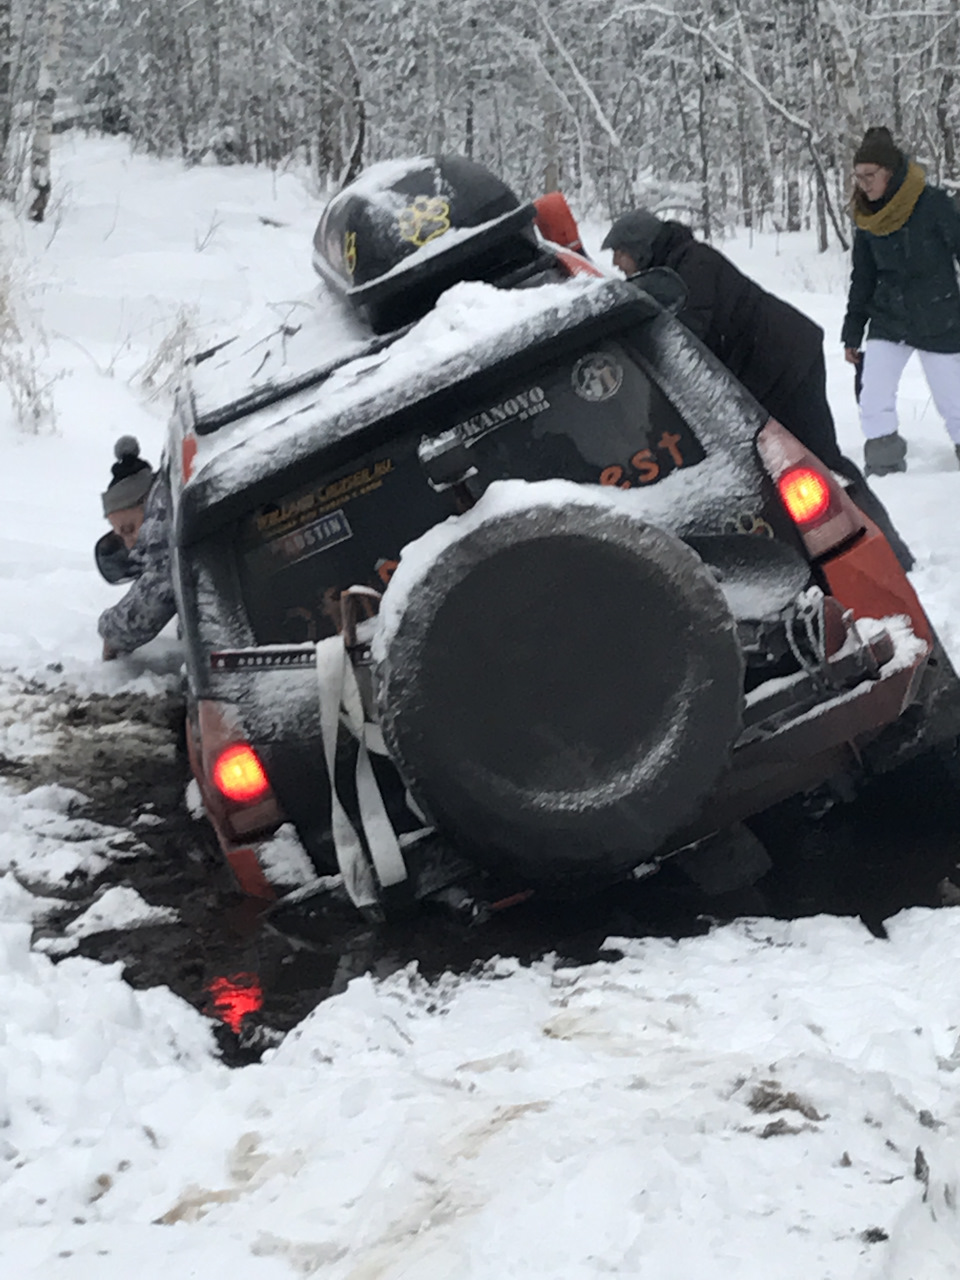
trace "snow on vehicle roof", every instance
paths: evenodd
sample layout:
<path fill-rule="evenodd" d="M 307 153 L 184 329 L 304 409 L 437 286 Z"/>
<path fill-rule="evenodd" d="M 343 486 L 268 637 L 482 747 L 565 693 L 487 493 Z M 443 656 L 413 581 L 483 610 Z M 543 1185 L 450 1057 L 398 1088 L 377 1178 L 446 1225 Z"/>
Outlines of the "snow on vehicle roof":
<path fill-rule="evenodd" d="M 370 340 L 370 332 L 349 308 L 323 283 L 301 298 L 274 305 L 262 322 L 226 343 L 190 368 L 190 390 L 195 417 L 201 420 L 258 391 L 269 392 L 312 372 L 319 366 L 363 352 Z"/>
<path fill-rule="evenodd" d="M 261 408 L 211 435 L 200 438 L 191 487 L 202 491 L 202 503 L 213 503 L 378 419 L 520 351 L 548 335 L 559 334 L 638 298 L 636 288 L 620 280 L 585 277 L 524 290 L 504 291 L 486 283 L 460 282 L 443 295 L 431 312 L 388 348 L 350 361 L 320 385 L 303 390 Z M 332 335 L 336 328 L 327 311 L 306 321 L 297 334 L 297 361 L 303 360 L 312 336 Z M 267 358 L 256 342 L 245 342 L 241 349 L 252 365 Z M 285 344 L 276 336 L 268 356 L 279 375 Z M 313 351 L 317 366 L 332 358 L 329 345 Z M 194 401 L 210 405 L 210 384 Z M 294 370 L 284 366 L 283 381 L 291 381 Z"/>

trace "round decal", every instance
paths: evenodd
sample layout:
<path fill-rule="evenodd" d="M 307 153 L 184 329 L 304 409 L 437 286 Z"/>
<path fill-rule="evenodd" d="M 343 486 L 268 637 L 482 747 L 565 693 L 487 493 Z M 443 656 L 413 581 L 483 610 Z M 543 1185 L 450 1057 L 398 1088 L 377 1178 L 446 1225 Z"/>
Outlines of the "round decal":
<path fill-rule="evenodd" d="M 582 357 L 574 367 L 571 377 L 573 387 L 578 396 L 590 402 L 600 402 L 612 397 L 619 391 L 623 378 L 623 369 L 619 362 L 607 353 L 598 352 Z"/>

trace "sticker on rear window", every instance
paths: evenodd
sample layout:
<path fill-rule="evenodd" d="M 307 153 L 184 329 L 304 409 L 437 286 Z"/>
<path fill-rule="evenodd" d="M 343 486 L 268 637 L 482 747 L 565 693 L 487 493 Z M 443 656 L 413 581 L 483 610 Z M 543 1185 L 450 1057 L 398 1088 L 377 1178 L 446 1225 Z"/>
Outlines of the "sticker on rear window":
<path fill-rule="evenodd" d="M 628 466 L 612 464 L 603 468 L 598 479 L 601 485 L 629 489 L 654 483 L 672 471 L 681 469 L 700 459 L 696 457 L 688 457 L 681 449 L 685 442 L 679 433 L 664 431 L 653 449 L 647 448 L 640 450 L 631 457 Z"/>
<path fill-rule="evenodd" d="M 542 386 L 534 385 L 524 390 L 518 391 L 511 397 L 497 404 L 491 404 L 476 414 L 457 423 L 450 432 L 462 440 L 471 442 L 508 423 L 525 421 L 550 409 L 550 403 Z"/>
<path fill-rule="evenodd" d="M 273 540 L 268 545 L 275 564 L 286 566 L 292 565 L 310 556 L 326 550 L 351 538 L 353 534 L 343 510 L 336 510 L 325 515 L 301 529 Z"/>
<path fill-rule="evenodd" d="M 615 396 L 622 384 L 624 373 L 622 365 L 612 356 L 603 352 L 595 352 L 581 358 L 574 367 L 571 376 L 573 388 L 578 396 L 589 402 L 600 402 Z"/>

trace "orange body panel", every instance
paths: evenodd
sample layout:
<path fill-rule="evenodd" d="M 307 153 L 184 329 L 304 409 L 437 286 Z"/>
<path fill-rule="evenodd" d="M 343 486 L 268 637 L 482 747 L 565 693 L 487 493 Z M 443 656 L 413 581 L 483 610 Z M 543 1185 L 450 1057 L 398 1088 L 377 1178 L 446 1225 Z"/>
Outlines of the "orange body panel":
<path fill-rule="evenodd" d="M 852 610 L 855 618 L 881 618 L 893 615 L 904 615 L 909 618 L 915 634 L 932 646 L 932 629 L 917 596 L 888 542 L 875 525 L 864 517 L 865 532 L 855 543 L 823 564 L 822 568 L 831 592 L 846 609 Z"/>
<path fill-rule="evenodd" d="M 250 896 L 266 900 L 274 900 L 277 894 L 265 877 L 255 851 L 253 848 L 228 845 L 218 830 L 218 835 L 226 859 L 242 891 Z"/>

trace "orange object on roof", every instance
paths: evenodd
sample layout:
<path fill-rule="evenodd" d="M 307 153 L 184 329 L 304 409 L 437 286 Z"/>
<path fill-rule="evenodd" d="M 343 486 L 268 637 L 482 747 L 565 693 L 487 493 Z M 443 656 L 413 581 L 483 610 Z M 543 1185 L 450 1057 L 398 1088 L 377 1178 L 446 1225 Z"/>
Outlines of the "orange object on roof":
<path fill-rule="evenodd" d="M 537 212 L 534 223 L 544 238 L 561 247 L 583 255 L 585 252 L 576 221 L 562 192 L 556 191 L 537 198 L 534 203 Z"/>

